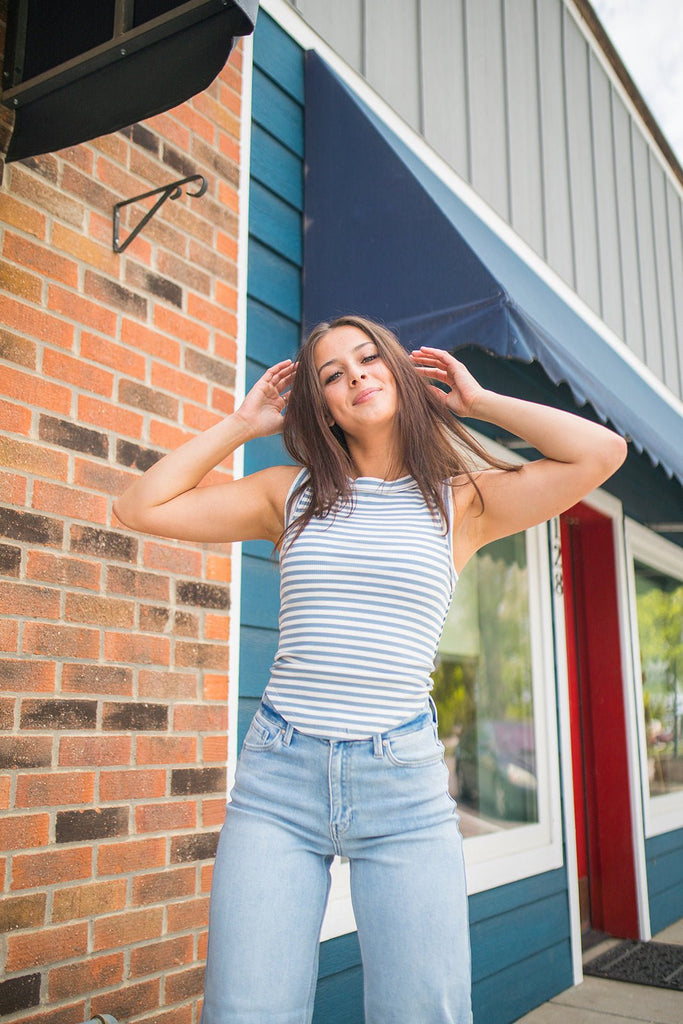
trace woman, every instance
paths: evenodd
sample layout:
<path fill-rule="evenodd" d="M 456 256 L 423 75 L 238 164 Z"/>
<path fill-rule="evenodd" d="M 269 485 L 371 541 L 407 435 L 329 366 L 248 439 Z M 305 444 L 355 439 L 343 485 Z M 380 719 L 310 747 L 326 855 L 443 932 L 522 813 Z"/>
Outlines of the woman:
<path fill-rule="evenodd" d="M 352 895 L 364 969 L 366 1024 L 465 1024 L 471 1020 L 468 923 L 462 844 L 429 694 L 429 677 L 457 574 L 481 546 L 557 515 L 606 480 L 626 457 L 625 441 L 600 425 L 561 411 L 499 395 L 482 388 L 459 361 L 444 351 L 424 347 L 409 356 L 387 329 L 350 315 L 315 328 L 295 364 L 287 360 L 274 366 L 254 385 L 237 412 L 165 457 L 134 483 L 114 505 L 117 516 L 133 529 L 200 542 L 269 539 L 281 553 L 280 643 L 261 705 L 245 739 L 216 859 L 212 892 L 203 1024 L 303 1024 L 310 1021 L 317 973 L 318 943 L 334 854 L 349 857 Z M 296 465 L 274 466 L 230 483 L 198 487 L 204 476 L 245 441 L 281 431 Z M 519 468 L 487 456 L 455 417 L 476 417 L 524 439 L 544 457 Z"/>

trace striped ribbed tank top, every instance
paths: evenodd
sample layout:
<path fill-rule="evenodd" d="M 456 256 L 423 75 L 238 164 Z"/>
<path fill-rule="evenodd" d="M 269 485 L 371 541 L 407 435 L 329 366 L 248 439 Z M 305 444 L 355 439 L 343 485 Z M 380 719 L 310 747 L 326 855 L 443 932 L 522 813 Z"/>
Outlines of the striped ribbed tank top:
<path fill-rule="evenodd" d="M 353 504 L 335 508 L 326 518 L 312 518 L 297 539 L 284 543 L 280 560 L 281 576 L 280 641 L 264 696 L 286 720 L 302 732 L 331 739 L 358 739 L 385 731 L 417 715 L 426 706 L 435 656 L 457 577 L 452 563 L 451 540 L 440 518 L 429 510 L 413 477 L 389 481 L 366 477 L 353 481 Z M 287 522 L 293 521 L 311 499 L 307 488 L 288 511 Z M 302 480 L 304 471 L 293 481 L 292 492 Z"/>

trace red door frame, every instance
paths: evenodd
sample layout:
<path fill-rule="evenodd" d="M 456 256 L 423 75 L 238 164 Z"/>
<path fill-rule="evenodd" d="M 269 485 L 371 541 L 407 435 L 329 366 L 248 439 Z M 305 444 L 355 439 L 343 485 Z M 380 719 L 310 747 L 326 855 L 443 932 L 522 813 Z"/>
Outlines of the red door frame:
<path fill-rule="evenodd" d="M 612 519 L 580 502 L 561 517 L 561 531 L 575 808 L 579 877 L 588 876 L 590 891 L 590 923 L 593 929 L 624 938 L 639 938 L 637 887 L 632 825 L 626 715 L 621 657 L 620 626 Z"/>

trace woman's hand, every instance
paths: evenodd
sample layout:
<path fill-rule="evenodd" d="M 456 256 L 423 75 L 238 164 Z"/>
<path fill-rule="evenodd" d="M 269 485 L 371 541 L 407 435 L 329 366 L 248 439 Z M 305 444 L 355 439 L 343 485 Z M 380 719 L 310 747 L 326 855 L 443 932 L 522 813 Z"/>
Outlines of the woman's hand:
<path fill-rule="evenodd" d="M 254 437 L 263 437 L 282 432 L 283 418 L 282 414 L 286 404 L 285 392 L 291 387 L 296 371 L 296 364 L 288 359 L 271 366 L 253 386 L 234 415 L 245 423 L 250 434 Z"/>
<path fill-rule="evenodd" d="M 464 365 L 444 350 L 423 346 L 418 350 L 414 350 L 410 355 L 417 370 L 421 375 L 448 385 L 451 391 L 445 392 L 434 385 L 432 389 L 454 414 L 460 417 L 476 416 L 476 408 L 479 401 L 486 393 Z"/>

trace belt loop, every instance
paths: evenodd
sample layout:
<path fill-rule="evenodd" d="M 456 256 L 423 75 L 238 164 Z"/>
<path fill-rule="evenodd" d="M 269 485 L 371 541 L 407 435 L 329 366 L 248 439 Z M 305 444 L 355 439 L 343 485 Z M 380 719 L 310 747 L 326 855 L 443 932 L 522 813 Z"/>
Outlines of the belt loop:
<path fill-rule="evenodd" d="M 373 753 L 375 758 L 380 759 L 383 757 L 383 743 L 381 734 L 375 733 L 372 738 L 373 738 Z"/>
<path fill-rule="evenodd" d="M 294 731 L 294 727 L 291 723 L 287 723 L 284 731 L 283 740 L 283 746 L 289 746 L 291 742 L 292 736 Z"/>
<path fill-rule="evenodd" d="M 433 722 L 436 724 L 438 721 L 437 709 L 433 698 L 430 693 L 428 699 L 431 709 Z"/>

